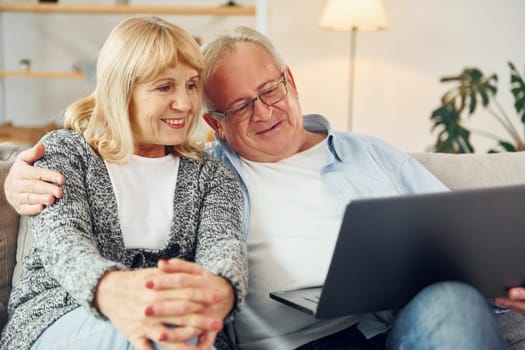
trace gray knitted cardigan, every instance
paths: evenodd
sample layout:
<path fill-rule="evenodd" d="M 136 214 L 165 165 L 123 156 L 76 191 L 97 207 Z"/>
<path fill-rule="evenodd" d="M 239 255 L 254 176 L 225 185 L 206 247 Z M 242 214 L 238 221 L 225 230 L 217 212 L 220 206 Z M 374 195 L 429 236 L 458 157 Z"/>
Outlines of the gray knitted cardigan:
<path fill-rule="evenodd" d="M 42 140 L 46 147 L 46 156 L 36 165 L 56 170 L 65 175 L 66 182 L 63 186 L 64 197 L 30 220 L 31 229 L 34 239 L 33 248 L 25 259 L 23 276 L 12 292 L 9 304 L 9 320 L 2 334 L 0 349 L 29 349 L 45 329 L 66 313 L 80 306 L 87 308 L 97 317 L 103 317 L 94 306 L 94 295 L 98 280 L 105 272 L 117 269 L 130 269 L 156 266 L 157 259 L 176 257 L 197 262 L 206 269 L 229 280 L 236 294 L 236 311 L 243 302 L 247 286 L 247 258 L 245 242 L 242 237 L 242 222 L 243 202 L 241 190 L 236 180 L 229 170 L 213 157 L 203 153 L 201 162 L 181 156 L 174 199 L 174 215 L 169 240 L 163 249 L 125 249 L 119 222 L 116 199 L 104 161 L 85 141 L 78 133 L 70 130 L 58 130 L 46 135 Z"/>

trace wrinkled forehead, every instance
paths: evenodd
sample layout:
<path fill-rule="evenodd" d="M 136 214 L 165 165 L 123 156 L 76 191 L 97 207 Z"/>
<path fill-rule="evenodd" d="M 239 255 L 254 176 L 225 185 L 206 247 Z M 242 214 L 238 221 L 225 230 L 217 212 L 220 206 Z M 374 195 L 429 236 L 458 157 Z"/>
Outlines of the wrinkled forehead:
<path fill-rule="evenodd" d="M 276 81 L 280 76 L 280 70 L 277 64 L 269 53 L 263 48 L 256 44 L 243 42 L 236 44 L 235 48 L 224 54 L 218 62 L 214 71 L 211 75 L 206 88 L 209 96 L 218 105 L 223 105 L 226 99 L 226 104 L 233 99 L 250 97 L 270 81 Z"/>
<path fill-rule="evenodd" d="M 263 74 L 265 71 L 271 74 L 280 71 L 277 63 L 271 55 L 262 47 L 254 43 L 246 42 L 239 42 L 230 50 L 224 54 L 218 62 L 214 73 L 230 74 L 236 72 L 240 72 L 243 74 L 248 74 L 252 73 Z"/>

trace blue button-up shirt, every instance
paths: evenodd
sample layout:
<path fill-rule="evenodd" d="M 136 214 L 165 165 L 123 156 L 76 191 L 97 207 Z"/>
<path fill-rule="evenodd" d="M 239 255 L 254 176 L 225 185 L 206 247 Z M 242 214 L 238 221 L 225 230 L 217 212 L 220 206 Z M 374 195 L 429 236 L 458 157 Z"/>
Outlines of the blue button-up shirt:
<path fill-rule="evenodd" d="M 326 162 L 321 169 L 321 178 L 340 208 L 356 198 L 393 196 L 393 195 L 447 191 L 448 189 L 414 158 L 409 155 L 374 137 L 346 132 L 334 132 L 326 119 L 319 115 L 306 115 L 304 119 L 304 128 L 310 132 L 327 134 L 326 145 L 328 149 Z M 298 347 L 297 339 L 302 339 L 301 343 L 305 343 L 324 335 L 341 330 L 351 325 L 359 322 L 359 328 L 366 337 L 371 337 L 385 331 L 389 328 L 392 317 L 387 313 L 378 313 L 358 317 L 352 316 L 326 321 L 331 324 L 316 323 L 314 327 L 321 329 L 323 333 L 312 332 L 311 328 L 303 331 L 299 330 L 291 335 L 274 335 L 279 328 L 277 324 L 267 339 L 255 339 L 256 346 L 244 346 L 240 348 L 259 349 L 279 348 L 278 344 L 286 343 Z M 239 155 L 235 152 L 222 140 L 218 139 L 218 143 L 213 152 L 216 157 L 220 159 L 234 171 L 238 177 L 243 189 L 245 202 L 244 225 L 245 235 L 248 239 L 248 231 L 250 215 L 250 194 L 243 177 Z M 244 318 L 254 320 L 253 328 L 258 328 L 256 315 Z"/>

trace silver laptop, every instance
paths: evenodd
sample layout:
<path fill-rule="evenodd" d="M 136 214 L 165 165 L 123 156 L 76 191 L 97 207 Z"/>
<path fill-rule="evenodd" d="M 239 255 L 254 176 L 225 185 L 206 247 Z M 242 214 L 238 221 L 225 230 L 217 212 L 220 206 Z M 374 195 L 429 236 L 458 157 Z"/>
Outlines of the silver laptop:
<path fill-rule="evenodd" d="M 486 297 L 504 296 L 509 287 L 525 285 L 525 185 L 510 186 L 383 198 L 354 200 L 347 206 L 324 286 L 290 291 L 276 291 L 269 294 L 271 298 L 320 318 L 325 318 L 390 309 L 401 308 L 424 287 L 435 282 L 450 280 L 461 281 L 477 287 Z"/>

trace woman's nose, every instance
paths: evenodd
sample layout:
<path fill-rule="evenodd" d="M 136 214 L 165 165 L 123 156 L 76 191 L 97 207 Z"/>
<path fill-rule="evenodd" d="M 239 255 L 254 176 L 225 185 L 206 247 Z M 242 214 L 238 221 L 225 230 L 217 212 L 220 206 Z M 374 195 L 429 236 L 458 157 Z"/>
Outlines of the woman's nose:
<path fill-rule="evenodd" d="M 172 99 L 170 103 L 170 108 L 177 110 L 186 111 L 190 109 L 191 107 L 191 100 L 187 93 L 184 91 L 175 91 L 172 96 Z"/>

